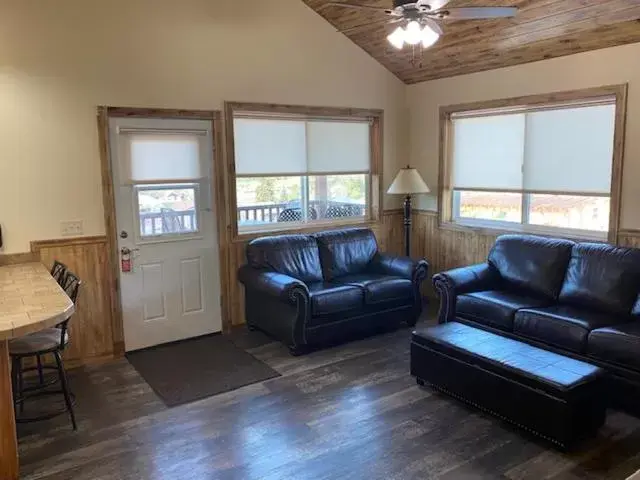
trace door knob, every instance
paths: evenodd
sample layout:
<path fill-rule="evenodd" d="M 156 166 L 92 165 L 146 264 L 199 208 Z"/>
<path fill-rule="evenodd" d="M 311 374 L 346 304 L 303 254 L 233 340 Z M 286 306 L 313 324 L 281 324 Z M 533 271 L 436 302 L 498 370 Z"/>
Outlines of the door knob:
<path fill-rule="evenodd" d="M 121 250 L 121 254 L 125 256 L 128 255 L 129 255 L 134 251 L 139 251 L 139 248 L 136 248 L 130 249 L 127 247 L 122 247 Z"/>

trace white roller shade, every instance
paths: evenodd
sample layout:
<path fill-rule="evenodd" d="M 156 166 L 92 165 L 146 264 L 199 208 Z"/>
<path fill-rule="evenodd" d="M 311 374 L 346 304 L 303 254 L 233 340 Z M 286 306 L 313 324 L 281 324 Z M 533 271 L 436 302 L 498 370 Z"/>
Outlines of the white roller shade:
<path fill-rule="evenodd" d="M 340 172 L 368 172 L 370 168 L 370 126 L 368 122 L 307 121 L 307 144 L 308 172 L 312 174 L 324 174 Z"/>
<path fill-rule="evenodd" d="M 522 170 L 525 136 L 525 114 L 507 114 L 480 117 L 453 119 L 453 158 L 452 187 L 456 189 L 467 189 L 471 188 L 520 190 L 522 186 Z"/>
<path fill-rule="evenodd" d="M 306 170 L 306 134 L 304 121 L 268 119 L 234 118 L 234 139 L 236 175 L 293 174 L 303 174 Z"/>
<path fill-rule="evenodd" d="M 180 133 L 145 133 L 127 132 L 124 144 L 128 151 L 121 155 L 121 163 L 122 180 L 127 183 L 140 183 L 156 181 L 187 181 L 199 179 L 202 175 L 200 162 L 201 142 L 207 137 L 203 135 Z"/>
<path fill-rule="evenodd" d="M 570 193 L 570 192 L 610 194 L 615 121 L 615 105 L 608 105 L 572 108 L 527 113 L 525 149 L 524 189 L 536 191 Z"/>

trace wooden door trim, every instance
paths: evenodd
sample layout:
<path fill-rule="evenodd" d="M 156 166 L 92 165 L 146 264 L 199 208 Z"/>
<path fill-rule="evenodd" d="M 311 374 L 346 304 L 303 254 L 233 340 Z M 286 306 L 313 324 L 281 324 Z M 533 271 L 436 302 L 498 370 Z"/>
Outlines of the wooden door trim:
<path fill-rule="evenodd" d="M 225 184 L 224 153 L 222 149 L 222 118 L 220 110 L 193 110 L 104 106 L 98 106 L 97 115 L 102 180 L 103 202 L 108 260 L 111 274 L 109 291 L 111 298 L 112 326 L 114 341 L 114 356 L 121 356 L 125 353 L 124 336 L 124 329 L 121 298 L 119 290 L 119 263 L 115 201 L 111 160 L 109 118 L 154 118 L 177 119 L 198 119 L 211 121 L 213 144 L 211 160 L 212 164 L 212 186 L 215 190 L 216 207 L 224 213 Z M 225 215 L 218 214 L 216 220 L 220 268 L 220 302 L 223 332 L 228 332 L 231 327 L 231 319 L 228 311 L 229 305 L 228 280 L 228 239 Z"/>

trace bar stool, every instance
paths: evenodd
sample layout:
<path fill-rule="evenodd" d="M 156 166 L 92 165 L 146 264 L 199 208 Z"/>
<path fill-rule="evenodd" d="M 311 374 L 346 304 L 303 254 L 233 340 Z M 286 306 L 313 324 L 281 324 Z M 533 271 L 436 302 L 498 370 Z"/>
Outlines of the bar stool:
<path fill-rule="evenodd" d="M 69 341 L 69 337 L 67 329 L 70 317 L 54 327 L 15 339 L 9 340 L 9 352 L 12 359 L 12 383 L 14 395 L 14 405 L 16 413 L 16 422 L 25 423 L 50 419 L 65 412 L 69 414 L 74 431 L 77 427 L 73 405 L 75 398 L 70 392 L 61 354 Z M 24 402 L 28 398 L 62 394 L 67 409 L 33 417 L 24 417 Z M 71 272 L 67 270 L 62 285 L 69 298 L 76 304 L 81 281 Z M 56 366 L 43 366 L 40 361 L 36 367 L 22 369 L 22 359 L 30 357 L 38 358 L 47 354 L 52 354 L 56 362 Z M 38 369 L 39 382 L 33 386 L 25 387 L 23 376 L 24 372 L 31 371 Z M 57 370 L 57 377 L 50 382 L 44 383 L 43 369 Z M 47 388 L 60 381 L 61 390 L 51 390 Z"/>

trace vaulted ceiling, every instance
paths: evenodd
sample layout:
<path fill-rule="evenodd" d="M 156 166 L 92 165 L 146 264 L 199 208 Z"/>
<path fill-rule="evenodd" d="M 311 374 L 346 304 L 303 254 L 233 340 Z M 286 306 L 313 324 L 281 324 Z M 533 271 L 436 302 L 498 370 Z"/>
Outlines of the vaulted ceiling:
<path fill-rule="evenodd" d="M 385 17 L 383 13 L 325 5 L 331 0 L 302 0 L 340 31 L 364 24 L 368 26 L 345 33 L 348 37 L 406 83 L 411 83 L 498 68 L 629 43 L 640 42 L 640 0 L 452 0 L 446 7 L 491 6 L 515 6 L 520 9 L 515 18 L 495 20 L 443 20 L 442 25 L 444 34 L 433 47 L 412 53 L 411 48 L 396 51 L 385 38 L 398 25 L 371 24 Z M 392 0 L 341 0 L 347 2 L 387 8 L 392 8 Z M 640 62 L 640 58 L 629 60 Z"/>

